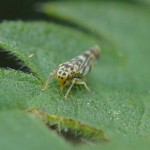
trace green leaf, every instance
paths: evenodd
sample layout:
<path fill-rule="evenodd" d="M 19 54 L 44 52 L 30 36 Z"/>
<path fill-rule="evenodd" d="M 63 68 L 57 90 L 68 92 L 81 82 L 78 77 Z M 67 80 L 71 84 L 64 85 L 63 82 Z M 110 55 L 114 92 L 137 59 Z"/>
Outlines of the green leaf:
<path fill-rule="evenodd" d="M 43 122 L 37 117 L 26 112 L 21 112 L 21 110 L 37 109 L 51 116 L 56 116 L 56 124 L 63 130 L 68 127 L 72 129 L 74 136 L 78 137 L 81 130 L 84 138 L 87 134 L 93 128 L 106 134 L 110 140 L 104 144 L 100 140 L 96 146 L 92 140 L 83 145 L 82 149 L 120 149 L 124 148 L 133 149 L 134 146 L 137 149 L 148 149 L 149 145 L 150 125 L 150 101 L 150 82 L 149 77 L 150 73 L 149 66 L 149 27 L 150 23 L 149 18 L 149 10 L 139 5 L 132 5 L 128 3 L 106 2 L 59 2 L 50 4 L 44 7 L 46 12 L 57 17 L 77 24 L 85 28 L 94 33 L 95 32 L 104 40 L 94 37 L 93 34 L 86 34 L 71 28 L 44 22 L 25 23 L 20 21 L 16 22 L 3 22 L 0 26 L 0 47 L 10 52 L 8 56 L 14 55 L 18 58 L 36 74 L 36 76 L 18 71 L 0 69 L 0 115 L 2 122 L 0 125 L 0 138 L 4 147 L 7 141 L 15 145 L 6 148 L 15 147 L 18 138 L 22 142 L 21 138 L 23 134 L 27 136 L 28 130 L 31 135 L 25 141 L 28 149 L 34 149 L 34 146 L 42 147 L 46 146 L 55 149 L 63 149 L 72 148 L 69 142 L 63 140 L 61 136 L 58 136 L 45 126 Z M 50 72 L 57 68 L 58 65 L 76 56 L 97 43 L 102 48 L 101 58 L 93 68 L 91 72 L 86 78 L 88 84 L 92 92 L 88 93 L 82 86 L 75 86 L 72 90 L 66 102 L 63 97 L 67 89 L 61 92 L 55 79 L 51 80 L 48 90 L 43 92 L 41 90 Z M 15 128 L 19 128 L 21 124 L 21 129 L 15 134 Z M 11 119 L 14 119 L 15 127 L 11 127 L 12 123 Z M 30 138 L 38 142 L 32 145 Z M 54 118 L 50 118 L 50 123 L 52 123 Z M 7 128 L 13 131 L 11 135 Z M 75 124 L 79 127 L 75 130 Z M 105 139 L 102 133 L 101 139 Z M 80 145 L 75 149 L 80 149 Z M 85 128 L 81 127 L 85 124 Z M 31 124 L 31 127 L 26 124 Z"/>
<path fill-rule="evenodd" d="M 35 109 L 31 109 L 33 110 L 28 110 L 28 112 L 29 112 L 40 117 L 48 126 L 51 129 L 57 130 L 57 131 L 59 135 L 63 135 L 68 141 L 72 141 L 78 143 L 85 143 L 89 142 L 98 143 L 101 141 L 102 142 L 107 142 L 109 140 L 107 136 L 103 131 L 99 130 L 96 129 L 84 124 L 82 124 L 79 122 L 75 120 L 62 117 L 62 116 L 46 114 L 46 113 L 39 111 Z M 73 137 L 76 139 L 71 139 L 71 136 Z M 69 137 L 70 134 L 70 139 Z"/>
<path fill-rule="evenodd" d="M 35 149 L 39 150 L 44 149 L 50 149 L 51 147 L 55 149 L 69 149 L 73 148 L 71 146 L 66 144 L 66 142 L 62 139 L 59 138 L 53 131 L 49 131 L 49 130 L 39 119 L 28 114 L 28 115 L 21 111 L 17 110 L 12 110 L 8 111 L 1 111 L 0 114 L 0 121 L 1 119 L 0 128 L 0 148 L 3 149 L 10 149 L 14 150 L 18 149 L 24 150 L 31 149 Z M 59 140 L 59 145 L 58 143 Z"/>
<path fill-rule="evenodd" d="M 1 51 L 2 53 L 7 50 L 7 54 L 5 59 L 9 61 L 13 54 L 15 64 L 17 59 L 23 60 L 21 65 L 26 65 L 38 76 L 34 76 L 31 74 L 26 74 L 20 71 L 6 70 L 2 69 L 0 72 L 0 85 L 1 89 L 0 93 L 0 97 L 2 97 L 1 104 L 1 110 L 27 109 L 36 108 L 43 110 L 51 114 L 62 115 L 69 118 L 74 118 L 66 115 L 63 112 L 57 113 L 58 109 L 58 104 L 59 102 L 63 104 L 63 108 L 65 109 L 66 103 L 63 98 L 63 93 L 61 93 L 58 86 L 56 82 L 51 83 L 50 87 L 48 91 L 42 92 L 43 84 L 41 84 L 47 81 L 43 80 L 45 75 L 45 80 L 48 76 L 49 72 L 53 70 L 60 62 L 69 59 L 69 53 L 71 58 L 73 54 L 77 55 L 78 52 L 72 51 L 72 49 L 82 51 L 77 44 L 78 42 L 82 48 L 87 47 L 87 48 L 91 45 L 98 43 L 98 41 L 81 33 L 59 26 L 42 22 L 36 23 L 10 22 L 6 22 L 0 25 L 1 35 Z M 90 127 L 86 122 L 80 121 L 85 124 L 85 129 L 80 125 L 77 130 L 71 126 L 72 122 L 69 122 L 65 127 L 69 126 L 72 131 L 74 137 L 80 134 L 85 137 L 92 134 L 95 136 L 95 130 L 91 130 L 92 126 Z M 105 139 L 104 135 L 103 137 L 103 131 L 100 130 L 101 134 L 98 134 L 99 138 L 97 139 L 100 140 L 100 138 Z M 83 92 L 85 96 L 87 92 L 84 89 L 79 89 Z M 74 122 L 75 126 L 78 119 L 76 117 Z M 83 38 L 87 43 L 82 43 Z M 100 131 L 96 129 L 96 134 Z M 19 135 L 16 135 L 16 138 L 19 138 Z M 74 96 L 70 95 L 70 99 Z M 53 120 L 49 120 L 50 124 Z M 48 44 L 47 41 L 52 41 Z M 59 124 L 60 120 L 56 123 Z M 69 37 L 75 37 L 72 39 Z M 65 129 L 64 125 L 62 129 Z M 76 92 L 76 97 L 78 97 Z M 40 45 L 40 41 L 41 43 L 41 48 Z M 49 103 L 52 102 L 53 104 Z M 63 44 L 66 43 L 66 45 Z M 62 51 L 59 50 L 62 49 Z"/>
<path fill-rule="evenodd" d="M 22 109 L 27 107 L 27 101 L 29 101 L 32 97 L 37 96 L 40 90 L 39 81 L 31 75 L 28 75 L 21 72 L 19 72 L 12 70 L 0 70 L 0 88 L 1 86 L 0 93 L 0 98 L 1 96 L 0 103 L 0 109 L 14 109 L 18 108 Z"/>

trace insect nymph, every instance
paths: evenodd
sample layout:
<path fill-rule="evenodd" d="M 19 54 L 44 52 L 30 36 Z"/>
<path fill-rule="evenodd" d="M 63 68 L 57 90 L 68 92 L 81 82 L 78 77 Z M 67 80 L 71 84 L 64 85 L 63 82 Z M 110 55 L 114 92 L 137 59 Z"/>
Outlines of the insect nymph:
<path fill-rule="evenodd" d="M 62 89 L 66 86 L 70 85 L 66 94 L 65 95 L 65 99 L 67 99 L 68 95 L 74 84 L 80 84 L 84 85 L 87 90 L 90 91 L 85 81 L 82 80 L 83 77 L 89 73 L 93 64 L 99 57 L 99 51 L 101 49 L 97 46 L 93 46 L 95 47 L 91 47 L 91 48 L 80 55 L 66 62 L 59 65 L 58 68 L 51 73 L 50 74 L 45 86 L 43 90 L 47 89 L 49 82 L 49 80 L 51 76 L 55 77 L 58 81 L 60 85 L 61 89 Z"/>

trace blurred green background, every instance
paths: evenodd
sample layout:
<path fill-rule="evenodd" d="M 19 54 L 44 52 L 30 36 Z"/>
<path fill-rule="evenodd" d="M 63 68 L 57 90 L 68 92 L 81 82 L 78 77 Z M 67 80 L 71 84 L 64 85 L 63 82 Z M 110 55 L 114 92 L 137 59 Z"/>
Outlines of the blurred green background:
<path fill-rule="evenodd" d="M 150 58 L 150 46 L 149 42 L 150 38 L 150 4 L 149 0 L 59 0 L 40 0 L 6 0 L 0 2 L 0 101 L 0 149 L 12 149 L 16 150 L 25 149 L 102 149 L 106 150 L 127 149 L 131 150 L 134 149 L 145 150 L 150 148 L 150 72 L 149 66 Z M 48 91 L 42 92 L 41 90 L 50 72 L 57 68 L 58 65 L 78 55 L 97 43 L 101 48 L 101 58 L 93 67 L 91 72 L 85 79 L 91 90 L 90 94 L 81 86 L 75 86 L 72 90 L 67 101 L 64 101 L 63 97 L 67 89 L 61 92 L 55 79 L 51 80 Z"/>

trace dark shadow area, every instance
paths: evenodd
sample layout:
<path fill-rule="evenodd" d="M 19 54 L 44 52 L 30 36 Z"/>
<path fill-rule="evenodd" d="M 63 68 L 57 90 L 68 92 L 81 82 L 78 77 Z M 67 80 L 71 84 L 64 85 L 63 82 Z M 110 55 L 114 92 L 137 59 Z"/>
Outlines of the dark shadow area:
<path fill-rule="evenodd" d="M 44 15 L 41 13 L 37 13 L 37 11 L 35 9 L 35 5 L 39 3 L 49 2 L 54 1 L 54 2 L 58 1 L 75 1 L 73 0 L 1 0 L 0 3 L 0 21 L 7 20 L 20 20 L 18 19 L 25 20 L 35 20 L 41 19 L 39 20 L 48 19 L 50 21 L 56 21 L 52 18 L 49 18 Z M 137 5 L 135 4 L 140 5 L 145 4 L 144 2 L 136 0 L 101 0 L 102 1 L 108 2 L 109 1 L 114 1 L 130 3 L 130 4 Z M 82 1 L 80 0 L 76 0 L 75 2 Z M 87 2 L 88 0 L 81 0 L 86 2 Z M 101 1 L 99 0 L 94 0 L 93 1 L 97 1 Z M 89 0 L 90 1 L 92 1 L 92 0 Z"/>
<path fill-rule="evenodd" d="M 32 72 L 31 68 L 30 68 L 26 65 L 24 61 L 23 61 L 14 54 L 11 52 L 1 47 L 0 48 L 0 68 L 4 68 L 7 69 L 11 68 L 12 69 L 21 71 L 25 73 L 32 74 L 35 76 L 38 76 L 33 72 Z"/>
<path fill-rule="evenodd" d="M 49 128 L 57 132 L 58 135 L 63 137 L 64 138 L 68 141 L 75 145 L 80 144 L 89 144 L 96 143 L 94 144 L 99 143 L 105 143 L 109 141 L 107 140 L 102 139 L 98 138 L 96 138 L 95 139 L 95 134 L 93 138 L 93 136 L 90 136 L 86 137 L 86 136 L 82 134 L 82 131 L 76 130 L 76 131 L 68 127 L 64 128 L 66 129 L 61 129 L 61 131 L 59 125 L 57 124 L 49 125 L 51 124 L 47 123 L 48 128 Z"/>
<path fill-rule="evenodd" d="M 77 134 L 75 135 L 72 130 L 72 133 L 70 128 L 69 130 L 67 127 L 67 130 L 63 130 L 59 131 L 59 129 L 58 125 L 51 125 L 51 127 L 48 123 L 47 125 L 50 129 L 55 130 L 58 134 L 59 135 L 63 137 L 68 141 L 69 141 L 74 144 L 79 144 L 84 143 L 84 139 L 83 139 L 82 135 Z"/>
<path fill-rule="evenodd" d="M 0 21 L 5 20 L 17 20 L 15 19 L 19 20 L 20 19 L 22 20 L 39 19 L 43 17 L 39 15 L 41 14 L 37 14 L 33 7 L 36 2 L 39 2 L 35 0 L 1 0 L 0 3 Z M 43 0 L 42 0 L 42 2 L 46 2 Z"/>

